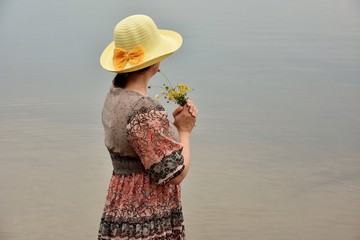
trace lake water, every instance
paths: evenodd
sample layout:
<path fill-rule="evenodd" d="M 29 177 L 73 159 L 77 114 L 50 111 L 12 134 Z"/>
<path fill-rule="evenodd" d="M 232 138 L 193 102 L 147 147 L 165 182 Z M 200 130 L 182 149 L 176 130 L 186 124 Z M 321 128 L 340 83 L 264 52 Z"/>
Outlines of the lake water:
<path fill-rule="evenodd" d="M 100 118 L 101 107 L 113 75 L 99 68 L 99 57 L 104 47 L 111 41 L 113 28 L 119 20 L 131 14 L 142 13 L 152 16 L 160 28 L 176 30 L 183 35 L 184 44 L 180 51 L 162 63 L 161 68 L 171 81 L 186 83 L 195 89 L 190 95 L 201 111 L 192 139 L 192 165 L 188 176 L 182 185 L 182 198 L 188 239 L 195 240 L 241 239 L 258 240 L 360 240 L 360 3 L 355 0 L 307 0 L 177 1 L 107 1 L 1 0 L 0 5 L 0 199 L 0 240 L 37 239 L 95 239 L 111 172 L 111 163 L 103 142 L 103 131 Z M 165 80 L 160 74 L 152 80 L 152 84 L 162 84 Z M 170 113 L 174 107 L 170 104 L 164 104 Z"/>

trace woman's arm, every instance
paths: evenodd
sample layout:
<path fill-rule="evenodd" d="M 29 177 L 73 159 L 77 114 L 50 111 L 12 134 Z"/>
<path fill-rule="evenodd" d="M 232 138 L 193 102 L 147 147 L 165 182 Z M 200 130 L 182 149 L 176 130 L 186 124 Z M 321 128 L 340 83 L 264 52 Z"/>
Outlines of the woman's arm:
<path fill-rule="evenodd" d="M 180 174 L 176 177 L 170 180 L 170 183 L 177 185 L 181 183 L 182 181 L 186 176 L 189 169 L 190 163 L 190 137 L 191 133 L 189 132 L 179 132 L 180 143 L 183 145 L 182 153 L 184 160 L 184 168 Z"/>
<path fill-rule="evenodd" d="M 184 168 L 180 174 L 176 177 L 171 180 L 170 179 L 170 183 L 175 184 L 180 184 L 187 174 L 189 169 L 190 163 L 190 138 L 192 130 L 195 125 L 197 114 L 198 112 L 195 106 L 192 102 L 188 101 L 188 104 L 175 110 L 173 114 L 175 120 L 174 125 L 178 128 L 179 134 L 180 142 L 183 146 L 182 153 L 184 160 Z"/>

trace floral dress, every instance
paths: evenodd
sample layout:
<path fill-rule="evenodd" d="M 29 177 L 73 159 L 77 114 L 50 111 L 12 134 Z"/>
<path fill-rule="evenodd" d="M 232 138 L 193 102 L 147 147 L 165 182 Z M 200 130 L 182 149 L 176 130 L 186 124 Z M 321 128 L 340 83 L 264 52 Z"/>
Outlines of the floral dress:
<path fill-rule="evenodd" d="M 159 103 L 151 98 L 145 97 L 138 93 L 120 88 L 111 87 L 105 101 L 102 113 L 102 119 L 105 132 L 105 144 L 110 154 L 113 166 L 113 174 L 110 181 L 104 209 L 101 219 L 98 236 L 98 240 L 109 239 L 114 240 L 129 239 L 170 240 L 185 239 L 182 210 L 180 199 L 180 186 L 171 184 L 170 180 L 179 175 L 184 168 L 184 160 L 181 152 L 183 147 L 178 141 L 178 133 L 176 128 L 168 119 L 167 113 Z"/>

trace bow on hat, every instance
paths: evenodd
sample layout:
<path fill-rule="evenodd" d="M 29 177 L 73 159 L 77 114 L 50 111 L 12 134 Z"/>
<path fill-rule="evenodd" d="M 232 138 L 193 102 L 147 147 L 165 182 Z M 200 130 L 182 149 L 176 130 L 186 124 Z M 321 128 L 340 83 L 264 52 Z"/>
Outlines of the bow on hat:
<path fill-rule="evenodd" d="M 132 65 L 137 65 L 143 62 L 144 55 L 144 51 L 142 47 L 141 46 L 137 46 L 132 49 L 128 51 L 122 48 L 116 48 L 114 49 L 113 60 L 113 64 L 115 69 L 119 71 L 119 70 L 123 70 L 126 65 L 128 62 Z"/>

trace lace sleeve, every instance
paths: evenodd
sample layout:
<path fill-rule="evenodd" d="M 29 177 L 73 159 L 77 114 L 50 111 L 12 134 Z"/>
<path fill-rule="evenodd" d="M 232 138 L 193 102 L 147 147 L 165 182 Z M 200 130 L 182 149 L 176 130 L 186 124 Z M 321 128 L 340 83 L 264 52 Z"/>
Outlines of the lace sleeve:
<path fill-rule="evenodd" d="M 173 178 L 179 175 L 184 168 L 184 160 L 181 152 L 182 150 L 182 145 L 178 142 L 174 140 L 170 133 L 169 128 L 170 126 L 167 113 L 161 105 L 148 98 L 141 98 L 136 104 L 128 120 L 127 128 L 128 134 L 128 141 L 138 155 L 151 177 L 159 184 L 164 184 Z"/>

